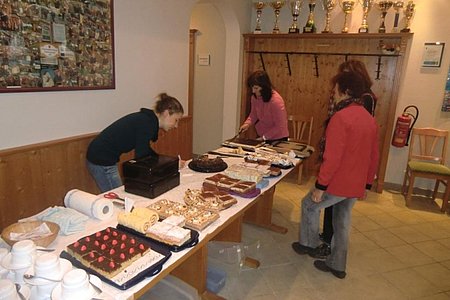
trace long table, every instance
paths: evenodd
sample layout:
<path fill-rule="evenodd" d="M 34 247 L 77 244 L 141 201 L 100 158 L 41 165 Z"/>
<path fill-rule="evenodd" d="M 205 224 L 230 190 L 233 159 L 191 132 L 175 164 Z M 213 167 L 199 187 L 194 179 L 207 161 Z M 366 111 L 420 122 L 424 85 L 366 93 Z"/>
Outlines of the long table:
<path fill-rule="evenodd" d="M 104 292 L 112 296 L 117 300 L 136 299 L 141 296 L 167 275 L 172 274 L 196 288 L 203 299 L 222 299 L 207 291 L 206 285 L 207 265 L 207 243 L 212 240 L 222 241 L 241 242 L 242 228 L 242 222 L 249 222 L 282 233 L 286 233 L 287 229 L 273 224 L 271 218 L 273 198 L 276 185 L 291 169 L 282 171 L 282 175 L 268 179 L 269 183 L 267 187 L 263 188 L 260 195 L 249 199 L 236 196 L 237 204 L 220 212 L 220 218 L 200 232 L 198 245 L 178 252 L 173 252 L 170 258 L 165 262 L 161 271 L 154 276 L 143 280 L 127 290 L 120 290 L 105 283 L 103 287 Z M 200 189 L 205 178 L 214 175 L 209 173 L 198 173 L 186 167 L 180 170 L 180 185 L 154 199 L 150 199 L 125 192 L 123 186 L 113 190 L 121 197 L 128 197 L 134 199 L 136 207 L 145 207 L 161 199 L 166 199 L 182 203 L 186 189 Z M 89 219 L 86 231 L 68 236 L 59 236 L 48 248 L 55 248 L 58 253 L 64 250 L 66 246 L 82 237 L 98 231 L 110 226 L 117 227 L 117 214 L 121 209 L 116 206 L 114 216 L 106 221 Z M 242 158 L 223 158 L 229 165 L 242 162 Z M 260 264 L 255 260 L 249 259 L 249 265 L 256 267 Z"/>

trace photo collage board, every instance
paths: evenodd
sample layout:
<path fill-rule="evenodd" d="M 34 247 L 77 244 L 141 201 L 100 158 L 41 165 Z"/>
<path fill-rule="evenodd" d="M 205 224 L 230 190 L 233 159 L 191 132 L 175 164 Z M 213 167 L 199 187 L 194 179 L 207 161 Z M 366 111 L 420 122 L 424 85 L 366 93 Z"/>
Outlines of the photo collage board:
<path fill-rule="evenodd" d="M 27 92 L 57 90 L 99 89 L 115 89 L 113 15 L 113 0 L 0 0 L 0 92 Z"/>

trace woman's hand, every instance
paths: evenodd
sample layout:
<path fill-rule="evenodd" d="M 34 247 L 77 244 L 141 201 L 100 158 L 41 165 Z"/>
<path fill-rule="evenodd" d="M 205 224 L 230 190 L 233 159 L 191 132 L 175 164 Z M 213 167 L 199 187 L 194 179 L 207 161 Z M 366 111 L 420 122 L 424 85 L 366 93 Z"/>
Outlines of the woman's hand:
<path fill-rule="evenodd" d="M 241 133 L 245 132 L 249 129 L 250 125 L 251 124 L 244 124 L 240 127 L 239 132 L 240 133 Z"/>
<path fill-rule="evenodd" d="M 322 190 L 318 190 L 320 189 L 315 188 L 312 193 L 312 198 L 313 202 L 318 203 L 322 201 L 322 195 L 323 197 L 324 191 Z"/>

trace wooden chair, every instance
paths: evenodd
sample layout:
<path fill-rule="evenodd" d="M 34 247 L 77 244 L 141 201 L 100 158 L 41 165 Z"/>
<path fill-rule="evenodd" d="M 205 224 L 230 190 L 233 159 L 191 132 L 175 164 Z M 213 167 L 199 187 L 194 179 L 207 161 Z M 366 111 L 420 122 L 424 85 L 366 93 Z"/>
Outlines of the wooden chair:
<path fill-rule="evenodd" d="M 313 124 L 313 116 L 308 117 L 301 115 L 289 115 L 288 118 L 289 126 L 291 129 L 291 137 L 289 137 L 289 141 L 294 141 L 311 145 L 312 132 Z M 303 159 L 298 166 L 298 172 L 297 183 L 301 185 L 304 163 Z"/>
<path fill-rule="evenodd" d="M 445 187 L 441 211 L 445 212 L 448 204 L 450 191 L 449 187 L 450 173 L 450 168 L 445 165 L 448 140 L 448 131 L 431 128 L 413 128 L 409 148 L 408 160 L 402 188 L 402 192 L 405 196 L 406 205 L 409 206 L 411 202 L 411 196 L 413 191 L 415 178 L 420 177 L 436 180 L 432 198 L 434 200 L 437 195 L 439 184 L 443 183 Z"/>

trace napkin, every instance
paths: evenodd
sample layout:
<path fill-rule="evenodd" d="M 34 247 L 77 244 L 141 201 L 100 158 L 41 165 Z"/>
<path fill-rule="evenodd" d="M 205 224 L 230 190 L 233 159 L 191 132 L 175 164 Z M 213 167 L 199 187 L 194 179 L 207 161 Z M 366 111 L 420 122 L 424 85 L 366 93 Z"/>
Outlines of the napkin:
<path fill-rule="evenodd" d="M 89 217 L 70 208 L 56 206 L 47 209 L 36 216 L 40 220 L 54 222 L 60 226 L 60 232 L 64 235 L 68 235 L 79 232 L 85 230 L 86 223 Z"/>

